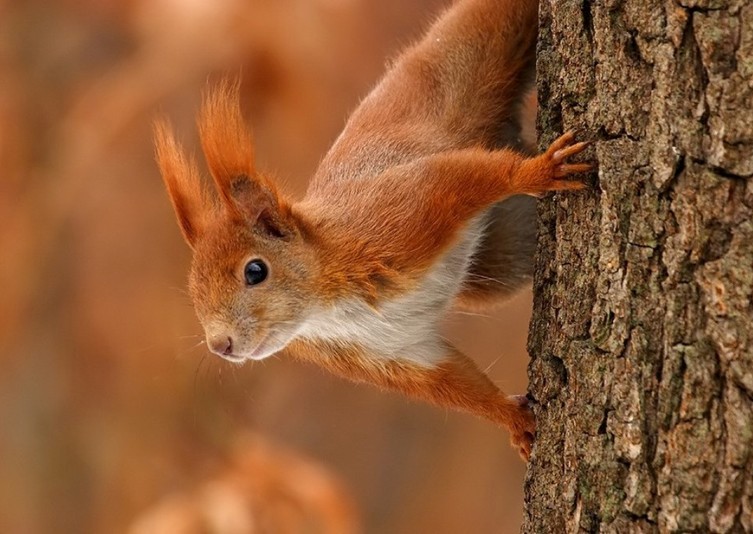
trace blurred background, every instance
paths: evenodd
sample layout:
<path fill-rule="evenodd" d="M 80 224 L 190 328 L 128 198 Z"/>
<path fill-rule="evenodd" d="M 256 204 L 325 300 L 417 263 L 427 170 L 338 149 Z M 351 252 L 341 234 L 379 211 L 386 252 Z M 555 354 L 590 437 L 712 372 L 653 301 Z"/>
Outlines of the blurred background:
<path fill-rule="evenodd" d="M 521 518 L 524 465 L 509 446 L 506 433 L 487 422 L 413 403 L 394 395 L 343 382 L 312 367 L 278 358 L 238 368 L 208 354 L 184 288 L 189 258 L 154 163 L 150 123 L 159 112 L 170 116 L 188 147 L 196 149 L 195 116 L 206 81 L 226 73 L 243 75 L 243 105 L 255 132 L 259 167 L 278 177 L 293 195 L 302 196 L 309 176 L 352 110 L 382 73 L 386 60 L 419 35 L 445 2 L 427 0 L 0 0 L 0 533 L 230 533 L 263 532 L 406 533 L 517 533 Z M 531 297 L 525 292 L 492 316 L 451 316 L 446 331 L 507 393 L 525 392 L 525 342 Z"/>

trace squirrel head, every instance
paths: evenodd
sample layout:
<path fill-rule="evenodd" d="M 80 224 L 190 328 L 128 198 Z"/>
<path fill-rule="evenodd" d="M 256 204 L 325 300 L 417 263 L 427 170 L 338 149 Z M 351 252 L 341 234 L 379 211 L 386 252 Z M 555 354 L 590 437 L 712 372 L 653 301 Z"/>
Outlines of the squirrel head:
<path fill-rule="evenodd" d="M 189 280 L 190 293 L 199 319 L 205 331 L 207 346 L 215 353 L 229 360 L 262 359 L 280 350 L 291 341 L 305 319 L 306 303 L 311 300 L 318 270 L 312 248 L 305 237 L 304 227 L 272 182 L 255 170 L 252 138 L 243 121 L 238 102 L 239 84 L 225 81 L 206 95 L 199 121 L 201 144 L 220 201 L 204 189 L 197 166 L 193 160 L 186 157 L 167 122 L 162 119 L 155 124 L 156 151 L 158 163 L 184 237 L 194 253 Z"/>

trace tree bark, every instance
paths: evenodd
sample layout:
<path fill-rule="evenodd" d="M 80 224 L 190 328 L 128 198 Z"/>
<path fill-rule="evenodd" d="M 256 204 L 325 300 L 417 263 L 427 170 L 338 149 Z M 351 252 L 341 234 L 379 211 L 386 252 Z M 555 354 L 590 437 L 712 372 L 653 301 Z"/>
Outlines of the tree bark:
<path fill-rule="evenodd" d="M 534 314 L 529 341 L 531 393 L 538 422 L 537 440 L 526 481 L 525 533 L 597 532 L 753 532 L 753 130 L 753 6 L 750 2 L 714 0 L 545 2 L 541 4 L 538 79 L 542 147 L 568 128 L 596 141 L 590 156 L 600 167 L 589 190 L 581 194 L 562 194 L 540 203 L 539 245 L 534 288 Z"/>

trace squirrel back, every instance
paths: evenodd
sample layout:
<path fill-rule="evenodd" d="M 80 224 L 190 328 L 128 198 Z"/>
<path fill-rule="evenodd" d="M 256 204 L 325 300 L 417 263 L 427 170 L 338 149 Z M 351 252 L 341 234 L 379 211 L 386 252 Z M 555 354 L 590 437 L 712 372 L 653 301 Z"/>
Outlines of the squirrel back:
<path fill-rule="evenodd" d="M 521 119 L 530 121 L 531 115 L 522 111 L 528 106 L 535 80 L 535 51 L 537 32 L 537 3 L 529 0 L 466 0 L 457 2 L 440 17 L 423 39 L 403 52 L 393 63 L 383 78 L 352 114 L 343 131 L 325 157 L 310 183 L 309 196 L 325 190 L 343 180 L 347 181 L 375 176 L 389 168 L 444 151 L 478 146 L 490 149 L 507 147 L 523 151 L 533 149 L 520 133 L 530 127 L 521 125 Z"/>
<path fill-rule="evenodd" d="M 503 0 L 466 0 L 454 4 L 434 25 L 423 39 L 400 55 L 379 83 L 354 112 L 312 179 L 308 193 L 308 198 L 337 199 L 343 182 L 372 179 L 387 169 L 446 151 L 477 147 L 491 149 L 510 148 L 523 153 L 535 152 L 535 52 L 537 32 L 537 2 Z M 487 228 L 475 251 L 458 303 L 468 308 L 499 302 L 531 279 L 536 239 L 536 208 L 534 198 L 518 196 L 499 203 L 488 210 L 481 225 Z M 411 198 L 396 200 L 411 203 Z"/>

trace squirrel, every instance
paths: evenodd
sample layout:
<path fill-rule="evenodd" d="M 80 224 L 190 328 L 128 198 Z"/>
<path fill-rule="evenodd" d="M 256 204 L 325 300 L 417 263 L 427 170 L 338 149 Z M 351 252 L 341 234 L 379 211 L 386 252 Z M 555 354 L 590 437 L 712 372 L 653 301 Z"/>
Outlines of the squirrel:
<path fill-rule="evenodd" d="M 494 304 L 530 279 L 536 232 L 534 195 L 584 188 L 583 182 L 563 178 L 592 169 L 590 164 L 567 162 L 587 147 L 569 132 L 556 139 L 543 154 L 535 155 L 525 138 L 534 90 L 538 0 L 459 0 L 437 19 L 424 38 L 403 52 L 353 114 L 314 174 L 303 200 L 291 201 L 255 165 L 252 137 L 239 111 L 239 82 L 223 81 L 206 93 L 199 119 L 200 142 L 218 196 L 205 191 L 195 160 L 186 156 L 166 119 L 155 121 L 156 158 L 184 237 L 194 252 L 188 286 L 210 350 L 231 362 L 258 361 L 282 350 L 302 360 L 315 363 L 344 378 L 373 384 L 439 405 L 480 415 L 509 430 L 512 445 L 528 460 L 534 439 L 535 421 L 526 396 L 506 396 L 469 358 L 440 336 L 438 324 L 453 304 L 475 308 Z"/>

